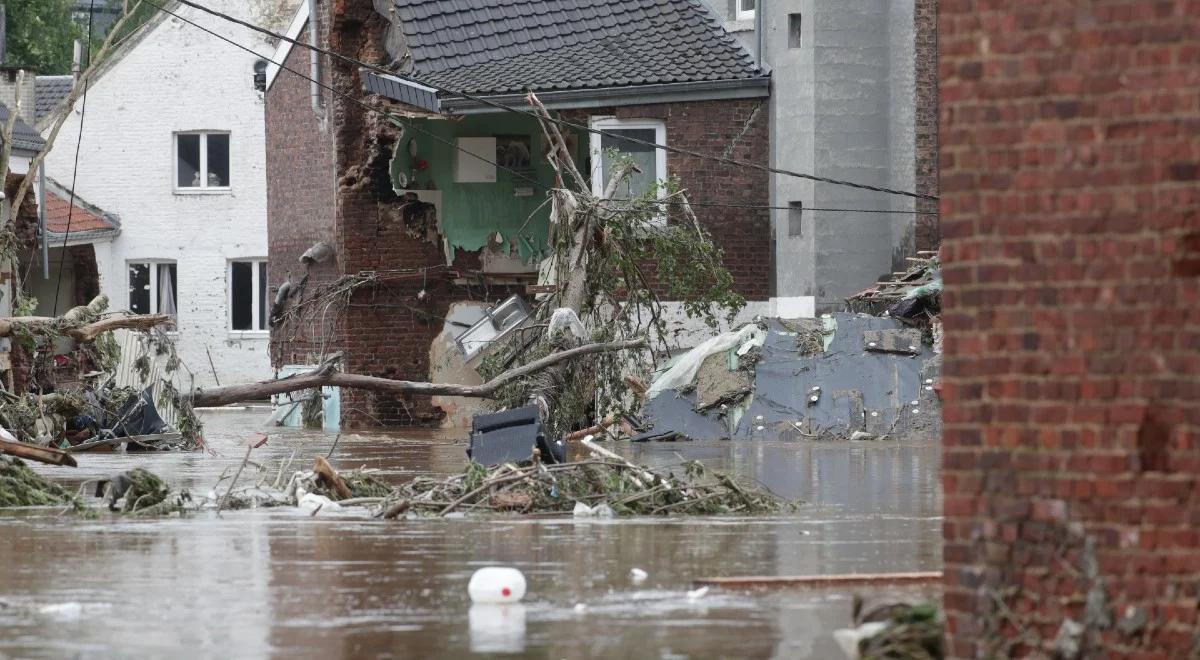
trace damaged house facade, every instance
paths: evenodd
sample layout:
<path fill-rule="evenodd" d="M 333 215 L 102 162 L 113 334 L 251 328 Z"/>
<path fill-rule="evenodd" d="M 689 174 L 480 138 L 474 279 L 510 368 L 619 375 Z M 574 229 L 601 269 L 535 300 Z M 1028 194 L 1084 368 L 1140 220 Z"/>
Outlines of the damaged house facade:
<path fill-rule="evenodd" d="M 468 330 L 495 305 L 515 294 L 530 302 L 537 293 L 539 264 L 548 255 L 549 217 L 546 190 L 555 185 L 535 118 L 495 106 L 525 108 L 524 91 L 532 88 L 555 116 L 583 128 L 565 127 L 575 161 L 599 190 L 611 170 L 614 151 L 633 160 L 641 171 L 617 196 L 654 195 L 657 183 L 677 177 L 701 223 L 724 253 L 738 292 L 750 303 L 743 314 L 770 313 L 772 280 L 770 218 L 766 206 L 769 179 L 762 169 L 731 166 L 622 139 L 628 138 L 767 166 L 769 77 L 705 6 L 687 0 L 558 2 L 355 0 L 335 4 L 321 0 L 302 7 L 287 35 L 306 44 L 310 39 L 347 58 L 380 65 L 395 74 L 369 69 L 283 43 L 268 74 L 267 129 L 271 288 L 277 302 L 273 316 L 272 359 L 280 374 L 311 366 L 340 350 L 347 372 L 403 379 L 469 383 L 476 379 Z M 461 401 L 413 399 L 345 391 L 333 405 L 348 426 L 454 423 L 468 417 Z M 493 334 L 507 329 L 502 315 L 520 316 L 519 302 L 495 308 Z"/>

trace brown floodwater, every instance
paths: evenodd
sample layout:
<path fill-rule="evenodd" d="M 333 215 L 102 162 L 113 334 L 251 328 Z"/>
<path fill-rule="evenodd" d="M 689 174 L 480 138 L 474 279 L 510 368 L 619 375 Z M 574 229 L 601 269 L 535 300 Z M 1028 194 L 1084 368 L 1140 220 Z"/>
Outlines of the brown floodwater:
<path fill-rule="evenodd" d="M 849 623 L 852 591 L 842 588 L 746 592 L 713 589 L 698 600 L 687 596 L 694 580 L 702 577 L 936 570 L 941 566 L 940 450 L 935 442 L 924 444 L 746 441 L 612 445 L 634 460 L 665 467 L 689 458 L 761 483 L 780 495 L 806 501 L 795 514 L 768 517 L 578 520 L 567 517 L 381 521 L 365 518 L 363 509 L 310 516 L 295 509 L 232 511 L 139 521 L 107 515 L 89 521 L 48 508 L 0 511 L 0 657 L 161 657 L 204 658 L 464 657 L 500 654 L 536 658 L 841 658 L 830 632 Z M 263 427 L 264 411 L 206 413 L 209 453 L 80 455 L 78 469 L 41 467 L 37 470 L 73 486 L 140 465 L 201 496 L 242 461 L 246 438 Z M 371 467 L 391 481 L 461 470 L 465 444 L 452 434 L 343 434 L 331 461 L 340 469 Z M 523 605 L 504 608 L 471 607 L 465 587 L 475 568 L 506 564 L 523 570 L 529 586 Z M 298 447 L 296 468 L 329 450 L 334 438 L 320 433 L 271 429 L 269 443 L 253 452 L 251 462 L 274 469 Z M 868 599 L 935 597 L 935 587 L 856 589 Z M 628 571 L 636 566 L 650 574 L 644 584 L 632 585 Z M 241 484 L 260 479 L 253 465 L 241 476 Z"/>

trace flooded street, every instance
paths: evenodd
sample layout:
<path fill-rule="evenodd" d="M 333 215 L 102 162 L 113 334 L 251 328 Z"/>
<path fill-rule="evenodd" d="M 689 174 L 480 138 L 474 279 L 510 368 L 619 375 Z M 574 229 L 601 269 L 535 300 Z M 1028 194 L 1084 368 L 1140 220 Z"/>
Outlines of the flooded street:
<path fill-rule="evenodd" d="M 848 623 L 852 592 L 842 589 L 741 592 L 714 589 L 698 601 L 686 597 L 694 579 L 719 576 L 939 570 L 941 563 L 940 453 L 936 444 L 744 442 L 610 444 L 631 459 L 654 465 L 678 464 L 681 456 L 762 484 L 782 496 L 807 502 L 795 513 L 783 517 L 589 520 L 505 517 L 483 520 L 376 521 L 362 518 L 363 508 L 312 517 L 293 508 L 195 514 L 182 519 L 140 520 L 110 516 L 88 521 L 50 508 L 0 512 L 0 657 L 461 657 L 476 653 L 511 653 L 534 658 L 634 657 L 838 658 L 831 631 Z M 206 439 L 217 454 L 83 454 L 78 469 L 38 467 L 40 473 L 78 483 L 141 465 L 173 485 L 201 495 L 212 490 L 223 470 L 236 468 L 244 454 L 244 439 L 261 427 L 264 412 L 207 413 Z M 396 484 L 417 474 L 445 474 L 462 469 L 465 444 L 455 435 L 342 435 L 331 460 L 338 469 L 371 467 Z M 510 564 L 525 572 L 529 589 L 523 605 L 502 614 L 469 603 L 465 586 L 475 568 Z M 294 469 L 310 466 L 313 454 L 328 452 L 334 436 L 273 428 L 269 442 L 250 459 L 273 470 L 300 445 Z M 645 583 L 634 587 L 627 576 L 634 566 L 650 574 Z M 922 586 L 894 592 L 910 599 L 935 593 Z M 247 467 L 241 483 L 259 479 L 257 469 Z M 873 597 L 893 594 L 861 588 L 858 592 Z"/>

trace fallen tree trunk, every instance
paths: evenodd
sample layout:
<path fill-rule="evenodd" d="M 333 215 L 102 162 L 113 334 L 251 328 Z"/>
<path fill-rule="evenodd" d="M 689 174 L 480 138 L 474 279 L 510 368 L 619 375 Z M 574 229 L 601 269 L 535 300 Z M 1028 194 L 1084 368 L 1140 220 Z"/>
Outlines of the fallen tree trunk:
<path fill-rule="evenodd" d="M 555 353 L 517 368 L 501 373 L 483 385 L 466 385 L 397 380 L 378 377 L 338 372 L 330 363 L 307 373 L 285 378 L 254 383 L 194 390 L 188 397 L 193 407 L 215 407 L 252 399 L 260 399 L 275 395 L 329 386 L 343 387 L 398 394 L 435 395 L 488 398 L 509 383 L 565 361 L 586 355 L 645 347 L 647 343 L 645 337 L 627 340 L 590 344 Z"/>

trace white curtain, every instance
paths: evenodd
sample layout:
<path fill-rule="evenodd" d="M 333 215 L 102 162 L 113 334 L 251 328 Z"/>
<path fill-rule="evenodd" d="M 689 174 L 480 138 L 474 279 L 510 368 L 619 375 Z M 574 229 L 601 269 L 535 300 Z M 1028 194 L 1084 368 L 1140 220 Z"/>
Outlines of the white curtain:
<path fill-rule="evenodd" d="M 159 307 L 158 312 L 175 317 L 177 314 L 175 294 L 171 276 L 171 264 L 158 264 L 158 299 Z"/>

